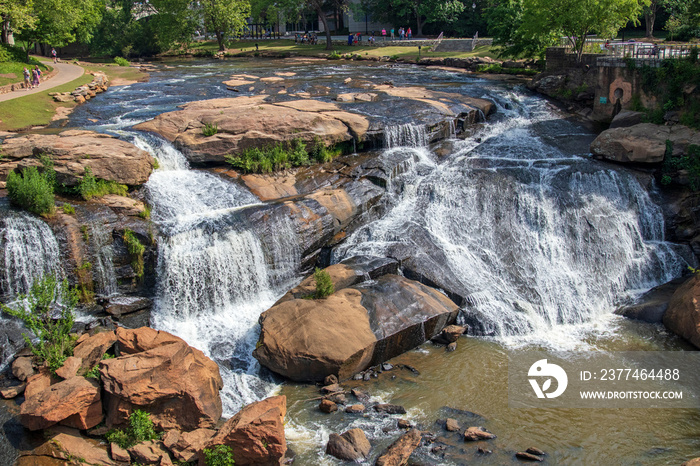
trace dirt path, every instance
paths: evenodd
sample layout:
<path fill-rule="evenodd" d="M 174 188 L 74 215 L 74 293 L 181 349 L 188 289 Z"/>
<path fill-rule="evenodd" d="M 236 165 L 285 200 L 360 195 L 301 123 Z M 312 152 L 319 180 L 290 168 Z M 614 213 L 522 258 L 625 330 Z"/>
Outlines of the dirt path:
<path fill-rule="evenodd" d="M 4 94 L 0 94 L 0 102 L 10 100 L 28 95 L 45 91 L 75 80 L 84 74 L 84 69 L 79 66 L 67 63 L 58 63 L 52 64 L 58 73 L 55 76 L 41 83 L 41 85 L 37 88 L 26 90 L 24 89 Z"/>

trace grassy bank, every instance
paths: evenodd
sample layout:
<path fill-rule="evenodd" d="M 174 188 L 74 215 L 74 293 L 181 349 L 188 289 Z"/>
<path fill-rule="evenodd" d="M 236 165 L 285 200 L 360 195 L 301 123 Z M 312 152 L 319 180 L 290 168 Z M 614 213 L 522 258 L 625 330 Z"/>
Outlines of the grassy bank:
<path fill-rule="evenodd" d="M 5 131 L 17 130 L 33 126 L 45 125 L 50 122 L 58 107 L 71 107 L 77 105 L 74 103 L 63 103 L 55 102 L 53 98 L 49 96 L 49 92 L 69 92 L 80 86 L 91 82 L 92 76 L 88 74 L 84 75 L 73 81 L 60 86 L 37 93 L 2 102 L 0 102 L 0 130 Z"/>
<path fill-rule="evenodd" d="M 0 63 L 0 86 L 17 83 L 23 83 L 23 70 L 25 66 L 29 69 L 33 68 L 38 64 L 43 73 L 49 72 L 52 68 L 46 64 L 40 62 L 40 61 L 30 58 L 30 63 L 16 62 L 4 62 Z"/>
<path fill-rule="evenodd" d="M 258 43 L 258 53 L 288 53 L 298 56 L 318 57 L 325 58 L 332 52 L 325 49 L 325 39 L 319 36 L 319 45 L 308 45 L 296 44 L 292 39 L 264 40 L 248 40 L 232 41 L 228 43 L 227 54 L 235 55 L 239 54 L 250 55 L 256 52 L 255 44 Z M 356 54 L 369 57 L 390 57 L 397 59 L 414 61 L 418 56 L 418 46 L 390 46 L 384 47 L 367 45 L 366 39 L 362 45 L 355 46 L 341 45 L 334 46 L 334 51 L 342 55 L 347 54 Z M 451 57 L 456 58 L 481 57 L 488 56 L 494 58 L 498 55 L 498 47 L 482 46 L 471 52 L 432 52 L 426 47 L 422 48 L 420 54 L 421 58 L 444 58 Z M 197 42 L 189 51 L 190 53 L 213 54 L 219 51 L 216 41 Z"/>

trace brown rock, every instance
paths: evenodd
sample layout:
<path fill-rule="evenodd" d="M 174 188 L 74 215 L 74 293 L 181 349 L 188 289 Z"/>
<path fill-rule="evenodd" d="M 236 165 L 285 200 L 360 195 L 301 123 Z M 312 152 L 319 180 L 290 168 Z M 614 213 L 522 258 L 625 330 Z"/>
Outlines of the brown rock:
<path fill-rule="evenodd" d="M 326 453 L 339 459 L 346 461 L 352 461 L 359 462 L 367 458 L 371 450 L 371 446 L 364 432 L 358 428 L 354 428 L 340 435 L 334 433 L 330 435 L 326 448 Z"/>
<path fill-rule="evenodd" d="M 545 452 L 535 447 L 530 447 L 525 451 L 528 453 L 539 456 L 544 456 L 545 454 Z"/>
<path fill-rule="evenodd" d="M 33 366 L 32 357 L 18 357 L 13 361 L 12 366 L 12 372 L 15 377 L 21 381 L 26 381 L 30 377 L 36 373 Z"/>
<path fill-rule="evenodd" d="M 70 130 L 57 134 L 31 134 L 5 139 L 0 148 L 7 161 L 0 164 L 0 179 L 5 180 L 10 165 L 19 163 L 20 167 L 32 165 L 41 166 L 37 156 L 43 153 L 52 155 L 58 182 L 71 186 L 77 185 L 84 175 L 85 167 L 90 167 L 94 177 L 134 186 L 142 185 L 147 181 L 155 163 L 151 155 L 127 142 L 105 134 L 81 130 Z"/>
<path fill-rule="evenodd" d="M 80 458 L 84 464 L 99 466 L 117 466 L 117 463 L 110 458 L 105 448 L 101 446 L 98 441 L 81 437 L 77 430 L 64 427 L 50 429 L 49 434 L 54 436 L 49 441 L 62 455 L 56 457 L 69 458 Z"/>
<path fill-rule="evenodd" d="M 199 452 L 209 443 L 216 433 L 216 430 L 206 429 L 198 429 L 191 432 L 181 433 L 174 431 L 169 431 L 163 439 L 164 446 L 169 449 L 177 461 L 188 462 L 192 462 L 196 460 Z"/>
<path fill-rule="evenodd" d="M 378 466 L 400 466 L 406 464 L 410 456 L 420 443 L 421 439 L 421 433 L 418 429 L 413 429 L 404 434 L 389 447 L 386 452 L 377 459 L 375 465 Z"/>
<path fill-rule="evenodd" d="M 654 163 L 659 163 L 663 161 L 667 149 L 666 144 L 667 139 L 672 143 L 673 150 L 671 156 L 676 157 L 682 155 L 691 144 L 700 145 L 700 132 L 681 125 L 667 126 L 661 126 L 649 123 L 643 123 L 628 127 L 621 127 L 609 129 L 600 134 L 592 143 L 590 149 L 593 154 L 615 162 Z"/>
<path fill-rule="evenodd" d="M 359 401 L 365 402 L 369 401 L 370 397 L 368 393 L 363 391 L 359 389 L 352 389 L 351 392 Z"/>
<path fill-rule="evenodd" d="M 143 442 L 128 449 L 128 451 L 135 462 L 142 464 L 162 464 L 163 459 L 167 458 L 166 463 L 171 461 L 168 452 L 165 450 L 162 442 L 155 440 Z"/>
<path fill-rule="evenodd" d="M 76 376 L 78 370 L 82 364 L 82 358 L 73 356 L 67 358 L 62 367 L 56 370 L 56 375 L 64 379 Z"/>
<path fill-rule="evenodd" d="M 246 406 L 224 424 L 216 435 L 209 443 L 209 447 L 216 445 L 229 445 L 232 449 L 236 465 L 278 465 L 287 450 L 283 421 L 286 414 L 286 396 L 275 396 Z"/>
<path fill-rule="evenodd" d="M 166 332 L 159 332 L 145 327 L 137 330 L 117 329 L 118 347 L 123 355 L 115 359 L 105 360 L 99 366 L 105 393 L 106 422 L 109 426 L 125 423 L 133 409 L 146 409 L 154 422 L 160 429 L 176 429 L 189 430 L 214 426 L 220 417 L 222 409 L 219 391 L 223 385 L 218 366 L 200 351 L 189 346 L 182 340 Z"/>
<path fill-rule="evenodd" d="M 412 423 L 409 421 L 405 419 L 399 419 L 397 423 L 397 427 L 400 429 L 409 429 L 413 427 Z"/>
<path fill-rule="evenodd" d="M 144 211 L 145 207 L 144 203 L 138 200 L 128 197 L 115 194 L 109 194 L 92 200 L 96 203 L 107 206 L 118 214 L 133 216 L 137 216 Z M 119 297 L 125 299 L 129 297 Z"/>
<path fill-rule="evenodd" d="M 344 390 L 343 389 L 340 385 L 336 383 L 336 384 L 327 385 L 322 387 L 320 391 L 325 394 L 329 394 L 334 393 L 341 392 Z"/>
<path fill-rule="evenodd" d="M 517 452 L 515 456 L 519 459 L 522 460 L 540 462 L 544 460 L 544 458 L 530 453 L 528 452 Z"/>
<path fill-rule="evenodd" d="M 456 318 L 458 307 L 442 293 L 412 280 L 389 274 L 381 277 L 370 285 L 343 289 L 322 300 L 295 299 L 277 304 L 260 316 L 261 334 L 254 356 L 269 369 L 293 380 L 302 381 L 319 381 L 331 374 L 337 374 L 340 379 L 348 378 L 375 363 L 390 359 L 433 337 Z"/>
<path fill-rule="evenodd" d="M 86 409 L 79 412 L 61 421 L 60 424 L 82 430 L 87 430 L 101 423 L 104 418 L 102 410 L 102 405 L 101 400 L 97 400 Z"/>
<path fill-rule="evenodd" d="M 100 391 L 98 385 L 82 377 L 73 377 L 50 386 L 44 390 L 27 398 L 20 408 L 20 418 L 23 425 L 31 430 L 44 429 L 69 418 L 74 415 L 80 414 L 86 420 L 95 421 L 94 411 L 88 412 L 93 405 L 100 401 Z M 98 424 L 102 416 L 93 424 L 84 428 L 91 428 Z"/>
<path fill-rule="evenodd" d="M 363 404 L 355 404 L 348 406 L 344 409 L 346 413 L 357 414 L 364 413 L 364 412 L 366 408 Z"/>
<path fill-rule="evenodd" d="M 459 425 L 458 423 L 455 419 L 449 418 L 446 421 L 445 425 L 445 429 L 450 432 L 454 432 L 459 430 Z"/>
<path fill-rule="evenodd" d="M 42 368 L 40 372 L 28 378 L 25 390 L 25 399 L 33 398 L 37 394 L 42 392 L 54 383 L 58 382 L 58 379 L 52 376 L 49 372 L 47 368 Z"/>
<path fill-rule="evenodd" d="M 700 466 L 700 457 L 689 460 L 690 461 L 683 462 L 681 466 Z"/>
<path fill-rule="evenodd" d="M 127 450 L 122 448 L 117 444 L 112 442 L 110 445 L 111 457 L 114 461 L 121 462 L 127 462 L 127 463 L 131 462 L 130 456 Z"/>
<path fill-rule="evenodd" d="M 111 315 L 118 316 L 135 312 L 151 307 L 153 303 L 151 299 L 143 297 L 123 296 L 119 296 L 109 300 L 109 302 L 105 307 L 105 312 Z"/>
<path fill-rule="evenodd" d="M 337 385 L 339 382 L 337 375 L 331 374 L 324 379 L 324 381 L 323 385 L 326 386 L 333 385 Z"/>
<path fill-rule="evenodd" d="M 451 352 L 456 351 L 457 347 L 457 342 L 453 342 L 449 344 L 448 344 L 445 349 L 447 352 Z"/>
<path fill-rule="evenodd" d="M 390 414 L 406 414 L 406 410 L 403 406 L 390 404 L 378 404 L 374 406 L 374 411 Z"/>
<path fill-rule="evenodd" d="M 337 404 L 332 401 L 325 399 L 319 404 L 319 408 L 322 412 L 326 413 L 330 413 L 334 412 L 338 410 Z"/>
<path fill-rule="evenodd" d="M 480 427 L 468 427 L 464 434 L 464 441 L 473 441 L 486 440 L 496 438 L 495 434 L 488 432 Z"/>
<path fill-rule="evenodd" d="M 337 393 L 326 396 L 325 399 L 329 400 L 337 404 L 341 404 L 343 405 L 347 404 L 347 399 L 344 393 Z"/>
<path fill-rule="evenodd" d="M 672 332 L 688 340 L 695 346 L 700 349 L 700 275 L 694 274 L 675 291 L 663 316 L 663 323 Z"/>
<path fill-rule="evenodd" d="M 82 359 L 82 370 L 89 370 L 100 362 L 105 353 L 112 347 L 117 340 L 115 332 L 109 331 L 97 333 L 85 339 L 76 346 L 73 352 L 74 356 Z"/>
<path fill-rule="evenodd" d="M 462 326 L 454 325 L 449 325 L 444 328 L 441 334 L 448 342 L 456 342 L 460 336 L 466 332 L 467 328 Z"/>
<path fill-rule="evenodd" d="M 222 162 L 225 155 L 239 152 L 249 147 L 269 145 L 299 137 L 308 142 L 319 136 L 327 145 L 363 137 L 369 128 L 369 121 L 363 116 L 341 111 L 337 105 L 313 100 L 301 100 L 288 102 L 266 103 L 266 96 L 253 96 L 207 100 L 184 105 L 181 110 L 159 115 L 154 119 L 137 125 L 136 129 L 156 132 L 177 145 L 188 147 L 188 157 L 194 162 Z M 208 137 L 203 136 L 202 129 L 205 124 L 216 124 L 219 133 Z"/>
<path fill-rule="evenodd" d="M 16 397 L 23 393 L 26 387 L 26 383 L 18 385 L 7 387 L 0 390 L 0 395 L 5 399 L 11 399 Z"/>

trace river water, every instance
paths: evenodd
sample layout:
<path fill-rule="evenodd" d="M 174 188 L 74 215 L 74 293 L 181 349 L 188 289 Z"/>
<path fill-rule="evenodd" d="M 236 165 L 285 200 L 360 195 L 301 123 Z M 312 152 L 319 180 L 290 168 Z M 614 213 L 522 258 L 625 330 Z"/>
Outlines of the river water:
<path fill-rule="evenodd" d="M 369 382 L 350 382 L 369 391 L 375 400 L 403 404 L 409 411 L 405 417 L 427 430 L 435 430 L 451 448 L 439 455 L 422 446 L 415 456 L 422 464 L 511 463 L 514 451 L 533 446 L 546 450 L 550 464 L 674 464 L 699 453 L 700 416 L 696 410 L 593 409 L 519 410 L 508 408 L 506 388 L 507 356 L 526 347 L 554 351 L 578 349 L 593 351 L 684 349 L 685 345 L 658 326 L 628 322 L 612 314 L 615 307 L 643 291 L 680 275 L 688 265 L 688 250 L 665 242 L 662 212 L 653 201 L 653 186 L 647 179 L 592 161 L 587 154 L 593 135 L 517 84 L 488 80 L 453 71 L 389 65 L 257 61 L 169 62 L 147 82 L 111 89 L 75 111 L 69 124 L 118 135 L 153 153 L 161 164 L 146 186 L 153 219 L 160 227 L 156 306 L 151 320 L 154 327 L 174 332 L 219 362 L 224 380 L 224 415 L 231 416 L 244 404 L 277 392 L 289 396 L 287 432 L 290 446 L 297 452 L 297 464 L 337 464 L 322 453 L 329 434 L 354 426 L 364 427 L 373 445 L 373 458 L 398 436 L 395 417 L 324 415 L 316 410 L 316 388 L 284 383 L 261 368 L 251 356 L 258 335 L 257 316 L 300 280 L 300 256 L 288 218 L 271 218 L 264 232 L 254 230 L 243 221 L 232 221 L 238 208 L 259 202 L 244 187 L 205 171 L 192 169 L 181 153 L 160 138 L 131 130 L 131 126 L 189 101 L 235 95 L 220 83 L 236 72 L 268 76 L 282 69 L 298 73 L 289 79 L 301 92 L 313 86 L 328 86 L 333 94 L 344 90 L 343 79 L 353 77 L 379 83 L 390 80 L 397 85 L 413 84 L 495 100 L 498 110 L 488 123 L 478 126 L 467 139 L 450 141 L 447 153 L 426 146 L 421 130 L 411 127 L 410 113 L 371 115 L 403 129 L 392 132 L 382 157 L 405 156 L 409 162 L 388 186 L 386 215 L 364 226 L 332 252 L 334 262 L 358 254 L 400 257 L 411 251 L 411 267 L 442 277 L 466 301 L 460 320 L 471 325 L 471 336 L 462 338 L 453 354 L 428 344 L 391 361 L 413 365 L 421 375 L 390 371 Z M 481 424 L 499 436 L 487 445 L 494 453 L 477 457 L 475 448 L 443 433 L 434 421 L 439 418 L 456 417 L 462 423 Z"/>

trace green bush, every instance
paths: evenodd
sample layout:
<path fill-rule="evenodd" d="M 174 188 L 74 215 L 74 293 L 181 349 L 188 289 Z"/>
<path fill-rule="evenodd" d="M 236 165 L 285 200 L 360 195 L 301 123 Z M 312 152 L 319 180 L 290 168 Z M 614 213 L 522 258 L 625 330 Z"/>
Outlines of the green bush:
<path fill-rule="evenodd" d="M 150 219 L 151 215 L 151 210 L 149 206 L 145 205 L 143 210 L 139 212 L 138 216 L 143 219 Z"/>
<path fill-rule="evenodd" d="M 46 362 L 50 370 L 54 372 L 62 366 L 68 356 L 72 355 L 74 340 L 70 337 L 70 332 L 74 323 L 74 310 L 78 300 L 76 291 L 70 289 L 67 280 L 60 281 L 53 275 L 47 275 L 32 284 L 29 294 L 19 296 L 17 310 L 0 303 L 2 311 L 21 320 L 38 341 L 36 343 L 26 334 L 22 335 L 33 354 L 39 358 L 40 362 Z"/>
<path fill-rule="evenodd" d="M 158 439 L 160 437 L 156 432 L 152 421 L 148 413 L 137 409 L 133 411 L 129 418 L 129 426 L 125 429 L 114 429 L 108 432 L 105 436 L 108 442 L 117 444 L 122 448 L 127 449 L 141 442 Z"/>
<path fill-rule="evenodd" d="M 205 124 L 202 130 L 202 134 L 206 137 L 209 137 L 214 135 L 218 133 L 218 125 L 216 124 L 205 123 Z"/>
<path fill-rule="evenodd" d="M 53 214 L 55 210 L 54 199 L 54 189 L 51 175 L 47 169 L 43 174 L 35 167 L 28 167 L 20 174 L 13 171 L 9 173 L 6 182 L 9 197 L 12 203 L 28 211 L 38 215 L 49 215 Z"/>
<path fill-rule="evenodd" d="M 504 70 L 503 69 L 501 65 L 497 63 L 493 63 L 495 64 L 484 64 L 478 65 L 477 70 L 475 71 L 482 73 L 500 73 Z"/>
<path fill-rule="evenodd" d="M 206 447 L 203 451 L 205 458 L 205 462 L 206 466 L 232 466 L 235 464 L 231 447 L 224 445 L 217 445 L 210 449 Z"/>
<path fill-rule="evenodd" d="M 131 256 L 131 265 L 138 278 L 142 277 L 144 273 L 144 260 L 143 256 L 145 251 L 144 245 L 138 240 L 133 231 L 126 229 L 124 232 L 123 239 L 128 251 Z"/>
<path fill-rule="evenodd" d="M 262 148 L 248 148 L 238 155 L 226 155 L 225 160 L 235 168 L 247 173 L 268 173 L 289 168 L 310 165 L 310 158 L 318 162 L 323 162 L 331 160 L 337 151 L 331 151 L 323 144 L 318 136 L 310 146 L 311 152 L 307 151 L 306 143 L 300 138 L 296 138 L 292 141 Z"/>
<path fill-rule="evenodd" d="M 90 167 L 86 166 L 84 170 L 84 175 L 77 188 L 78 193 L 83 199 L 88 200 L 92 199 L 94 197 L 101 197 L 110 194 L 114 194 L 124 196 L 128 193 L 128 187 L 113 181 L 109 181 L 100 179 L 96 179 L 92 172 Z"/>
<path fill-rule="evenodd" d="M 130 66 L 130 62 L 126 59 L 122 57 L 115 57 L 113 62 L 120 66 Z"/>
<path fill-rule="evenodd" d="M 75 214 L 75 210 L 74 206 L 68 203 L 64 203 L 62 207 L 63 212 L 66 214 L 70 215 L 74 215 Z"/>
<path fill-rule="evenodd" d="M 314 277 L 316 288 L 314 295 L 314 299 L 321 299 L 326 297 L 334 293 L 334 285 L 330 276 L 328 272 L 317 267 L 314 272 Z"/>
<path fill-rule="evenodd" d="M 341 54 L 335 50 L 328 55 L 328 59 L 333 60 L 338 60 L 341 58 Z"/>

